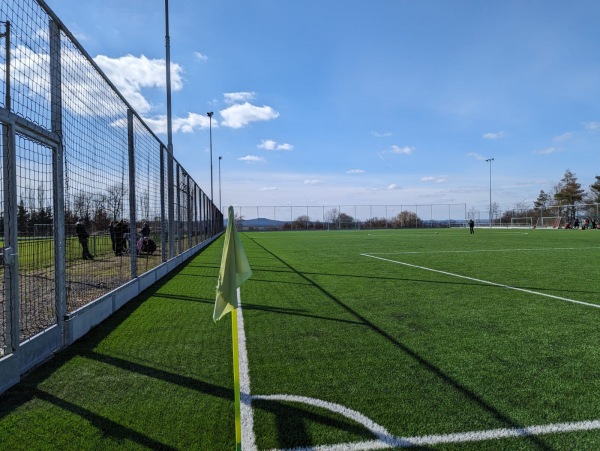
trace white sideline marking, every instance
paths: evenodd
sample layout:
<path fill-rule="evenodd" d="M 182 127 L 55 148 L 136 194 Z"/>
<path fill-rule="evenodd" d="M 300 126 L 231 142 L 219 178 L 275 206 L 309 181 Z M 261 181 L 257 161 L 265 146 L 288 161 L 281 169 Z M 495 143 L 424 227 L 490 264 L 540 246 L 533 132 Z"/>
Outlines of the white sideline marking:
<path fill-rule="evenodd" d="M 242 312 L 241 293 L 240 288 L 237 289 L 238 307 L 236 310 L 238 325 L 238 346 L 239 368 L 240 390 L 240 401 L 241 441 L 243 450 L 256 450 L 256 446 L 253 425 L 253 414 L 251 404 L 252 398 L 250 388 L 249 366 L 244 325 Z"/>
<path fill-rule="evenodd" d="M 320 451 L 371 450 L 398 447 L 408 447 L 491 440 L 503 438 L 532 436 L 536 435 L 595 430 L 600 429 L 600 420 L 563 423 L 509 429 L 508 428 L 448 434 L 419 436 L 415 437 L 396 437 L 390 434 L 385 428 L 359 412 L 335 403 L 328 402 L 314 398 L 290 395 L 251 395 L 250 388 L 249 366 L 240 292 L 239 287 L 237 291 L 238 301 L 237 317 L 238 323 L 238 343 L 241 408 L 242 450 L 257 450 L 255 437 L 253 429 L 253 414 L 251 405 L 252 399 L 274 400 L 303 403 L 326 409 L 340 414 L 360 424 L 372 432 L 377 439 L 369 441 L 344 443 L 303 448 L 294 448 L 293 451 L 314 450 Z M 372 256 L 365 254 L 360 254 L 365 256 L 451 275 L 453 274 Z M 515 288 L 489 282 L 481 281 L 490 284 L 515 289 Z M 456 276 L 478 281 L 480 280 L 456 275 Z M 572 302 L 586 304 L 578 301 L 568 300 Z M 600 307 L 592 304 L 587 304 L 596 307 Z M 567 299 L 549 296 L 560 299 Z"/>
<path fill-rule="evenodd" d="M 372 253 L 369 255 L 391 255 L 414 254 L 430 254 L 453 253 L 474 253 L 497 252 L 511 252 L 516 251 L 520 252 L 525 251 L 553 251 L 572 250 L 583 251 L 587 250 L 600 249 L 600 247 L 592 247 L 578 248 L 571 247 L 567 248 L 532 248 L 510 249 L 492 249 L 466 250 L 432 251 L 403 251 L 376 253 Z M 366 255 L 365 253 L 360 255 Z"/>
<path fill-rule="evenodd" d="M 527 293 L 541 296 L 564 301 L 578 304 L 596 308 L 600 308 L 600 305 L 585 302 L 535 291 L 511 286 L 494 282 L 479 279 L 435 269 L 389 259 L 368 254 L 359 254 L 362 256 L 411 267 L 424 270 L 429 271 L 473 281 L 499 287 Z"/>

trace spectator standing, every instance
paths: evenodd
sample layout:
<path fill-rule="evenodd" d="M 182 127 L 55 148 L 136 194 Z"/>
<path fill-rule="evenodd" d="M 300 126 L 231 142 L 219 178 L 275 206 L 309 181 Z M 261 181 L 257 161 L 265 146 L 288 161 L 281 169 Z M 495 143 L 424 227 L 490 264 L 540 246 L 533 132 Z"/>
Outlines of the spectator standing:
<path fill-rule="evenodd" d="M 88 240 L 89 234 L 86 229 L 82 221 L 78 220 L 76 223 L 76 227 L 75 230 L 79 241 L 82 247 L 82 259 L 87 260 L 93 260 L 94 258 L 90 252 L 88 246 Z"/>

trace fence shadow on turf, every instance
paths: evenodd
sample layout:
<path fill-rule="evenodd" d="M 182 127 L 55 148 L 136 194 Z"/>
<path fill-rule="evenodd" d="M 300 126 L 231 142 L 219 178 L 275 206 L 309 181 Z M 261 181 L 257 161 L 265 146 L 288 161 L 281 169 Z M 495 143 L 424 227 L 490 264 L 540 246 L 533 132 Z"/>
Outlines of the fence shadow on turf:
<path fill-rule="evenodd" d="M 428 361 L 416 352 L 376 325 L 336 297 L 320 285 L 309 278 L 307 274 L 296 269 L 280 257 L 249 236 L 250 240 L 264 251 L 283 264 L 298 276 L 305 280 L 312 286 L 356 318 L 361 323 L 388 341 L 397 348 L 413 359 L 426 370 L 434 374 L 441 380 L 483 410 L 487 412 L 494 418 L 509 428 L 520 429 L 525 427 L 486 401 L 476 393 L 453 378 L 432 363 Z M 528 435 L 522 438 L 528 440 L 539 449 L 549 450 L 552 448 L 538 437 L 533 435 Z M 279 436 L 286 432 L 281 430 Z M 317 275 L 315 272 L 310 274 Z"/>
<path fill-rule="evenodd" d="M 33 370 L 17 384 L 0 395 L 0 420 L 21 408 L 34 399 L 40 399 L 86 420 L 104 434 L 120 441 L 127 439 L 147 448 L 168 450 L 175 449 L 108 418 L 77 405 L 60 396 L 50 393 L 39 388 L 47 380 L 72 360 L 79 357 L 90 359 L 128 371 L 133 372 L 215 397 L 233 400 L 234 390 L 185 376 L 93 351 L 96 347 L 136 311 L 145 301 L 152 297 L 166 297 L 157 292 L 172 279 L 179 276 L 186 266 L 182 265 L 128 303 L 78 341 L 57 353 L 51 360 Z"/>

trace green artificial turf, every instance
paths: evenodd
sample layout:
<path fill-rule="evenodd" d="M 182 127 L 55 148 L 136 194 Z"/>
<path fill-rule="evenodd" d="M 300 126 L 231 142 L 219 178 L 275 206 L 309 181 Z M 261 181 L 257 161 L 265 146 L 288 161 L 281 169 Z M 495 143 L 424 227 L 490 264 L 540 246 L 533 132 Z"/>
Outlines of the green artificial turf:
<path fill-rule="evenodd" d="M 595 399 L 600 387 L 600 308 L 599 268 L 600 235 L 597 231 L 559 230 L 477 229 L 473 236 L 463 229 L 421 229 L 413 230 L 281 232 L 240 234 L 254 274 L 241 289 L 252 395 L 289 395 L 306 397 L 340 405 L 364 415 L 396 437 L 415 437 L 523 427 L 600 419 L 600 405 Z M 133 301 L 78 342 L 33 372 L 0 398 L 0 449 L 235 449 L 230 317 L 213 324 L 212 310 L 223 241 L 222 237 L 176 272 Z M 308 447 L 367 442 L 376 439 L 364 425 L 325 408 L 283 400 L 254 399 L 252 408 L 257 449 Z M 600 446 L 600 431 L 594 430 L 436 445 L 440 449 L 590 449 Z"/>

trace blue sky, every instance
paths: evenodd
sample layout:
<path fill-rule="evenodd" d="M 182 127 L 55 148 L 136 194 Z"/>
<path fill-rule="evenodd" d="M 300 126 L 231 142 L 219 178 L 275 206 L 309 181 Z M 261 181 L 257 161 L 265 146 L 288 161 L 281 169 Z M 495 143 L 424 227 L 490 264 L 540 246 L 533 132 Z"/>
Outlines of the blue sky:
<path fill-rule="evenodd" d="M 258 0 L 196 1 L 170 0 L 173 134 L 174 155 L 210 195 L 209 121 L 206 113 L 213 110 L 213 193 L 218 206 L 218 159 L 221 155 L 221 204 L 249 206 L 392 205 L 466 203 L 469 210 L 488 210 L 490 191 L 490 165 L 484 159 L 492 158 L 492 198 L 504 211 L 520 203 L 530 206 L 541 190 L 549 192 L 569 168 L 586 190 L 600 172 L 600 26 L 600 3 L 596 1 L 516 1 L 376 0 L 369 2 L 350 0 Z M 162 140 L 167 144 L 166 125 L 164 0 L 50 0 L 46 1 Z"/>

